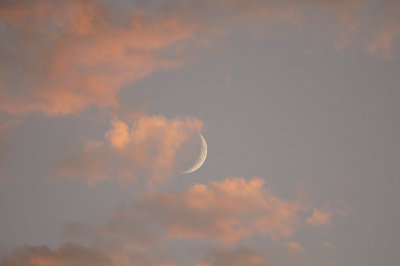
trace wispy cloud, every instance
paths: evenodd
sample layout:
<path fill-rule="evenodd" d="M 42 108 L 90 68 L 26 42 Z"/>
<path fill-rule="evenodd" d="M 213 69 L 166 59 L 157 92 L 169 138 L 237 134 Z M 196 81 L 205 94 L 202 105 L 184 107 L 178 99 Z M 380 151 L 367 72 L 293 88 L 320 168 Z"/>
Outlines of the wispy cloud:
<path fill-rule="evenodd" d="M 3 1 L 0 5 L 0 18 L 3 28 L 1 32 L 0 55 L 2 59 L 0 66 L 0 110 L 13 114 L 20 114 L 39 111 L 49 115 L 56 115 L 74 113 L 93 105 L 101 108 L 118 107 L 117 94 L 122 85 L 142 78 L 156 71 L 179 67 L 186 58 L 179 52 L 194 43 L 199 44 L 209 44 L 210 37 L 233 31 L 232 25 L 236 23 L 254 25 L 254 22 L 264 24 L 273 21 L 281 21 L 289 23 L 303 23 L 305 13 L 311 10 L 328 21 L 327 16 L 333 19 L 342 28 L 341 33 L 334 37 L 335 48 L 340 50 L 350 45 L 355 34 L 361 34 L 371 41 L 366 46 L 366 52 L 374 54 L 380 54 L 387 58 L 393 56 L 392 52 L 398 33 L 399 20 L 397 16 L 400 7 L 395 1 L 382 1 L 383 8 L 382 15 L 377 16 L 378 26 L 371 30 L 370 23 L 358 15 L 360 10 L 365 10 L 369 8 L 368 2 L 362 0 L 344 1 L 243 1 L 232 0 L 224 1 L 169 1 L 145 5 L 140 7 L 125 5 L 121 7 L 94 0 L 58 1 L 41 0 L 28 2 L 24 1 Z"/>
<path fill-rule="evenodd" d="M 42 0 L 30 2 L 3 2 L 0 6 L 0 21 L 5 28 L 1 35 L 6 35 L 0 45 L 0 54 L 3 59 L 0 68 L 2 75 L 0 91 L 0 109 L 9 113 L 15 114 L 38 111 L 51 115 L 74 113 L 92 105 L 100 107 L 117 106 L 116 93 L 120 86 L 143 77 L 158 69 L 175 67 L 180 64 L 180 59 L 167 59 L 157 53 L 177 42 L 192 38 L 195 30 L 192 25 L 183 23 L 176 18 L 147 14 L 133 7 L 123 13 L 97 1 L 64 1 L 58 2 Z"/>

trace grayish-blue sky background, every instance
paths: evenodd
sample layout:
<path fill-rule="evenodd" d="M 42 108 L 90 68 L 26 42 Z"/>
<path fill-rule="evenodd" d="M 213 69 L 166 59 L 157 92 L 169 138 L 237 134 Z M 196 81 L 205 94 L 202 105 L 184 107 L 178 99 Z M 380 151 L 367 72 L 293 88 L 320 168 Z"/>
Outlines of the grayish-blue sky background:
<path fill-rule="evenodd" d="M 12 3 L 0 4 L 1 55 L 9 59 L 1 63 L 0 76 L 3 85 L 0 89 L 0 184 L 0 260 L 4 259 L 1 265 L 24 265 L 24 259 L 43 256 L 55 265 L 81 265 L 70 252 L 63 253 L 59 247 L 68 243 L 109 256 L 115 261 L 103 265 L 122 265 L 119 255 L 124 252 L 131 264 L 146 265 L 168 262 L 172 265 L 234 265 L 227 259 L 232 258 L 240 265 L 398 265 L 400 260 L 399 202 L 400 174 L 400 143 L 399 20 L 393 14 L 400 10 L 397 1 L 285 1 L 255 1 L 249 4 L 239 1 L 196 1 L 170 1 L 123 3 L 105 2 L 109 6 L 122 4 L 128 13 L 135 8 L 151 18 L 142 22 L 151 24 L 164 16 L 195 28 L 188 36 L 174 40 L 158 40 L 156 36 L 172 29 L 145 27 L 134 36 L 140 40 L 150 30 L 145 43 L 161 43 L 156 48 L 148 50 L 127 40 L 124 47 L 132 46 L 133 54 L 149 54 L 180 61 L 177 65 L 151 68 L 145 75 L 106 84 L 116 87 L 109 94 L 85 84 L 79 89 L 79 78 L 72 81 L 78 97 L 91 99 L 81 106 L 66 108 L 50 104 L 34 94 L 53 80 L 43 78 L 47 70 L 34 71 L 29 68 L 35 61 L 40 67 L 48 62 L 40 56 L 33 60 L 22 57 L 31 51 L 46 52 L 45 44 L 36 41 L 47 34 L 11 20 Z M 181 219 L 182 224 L 192 220 L 184 211 L 186 207 L 166 207 L 155 197 L 167 191 L 175 196 L 199 183 L 213 188 L 213 182 L 224 184 L 235 177 L 242 177 L 249 182 L 255 176 L 265 181 L 264 187 L 281 201 L 300 202 L 292 233 L 275 238 L 272 233 L 251 233 L 229 243 L 208 235 L 208 217 L 198 220 L 190 233 L 175 238 L 171 232 L 158 239 L 158 231 L 168 230 L 171 212 Z M 154 158 L 152 150 L 146 161 L 135 161 L 140 155 L 118 154 L 110 137 L 114 121 L 122 121 L 132 129 L 140 127 L 134 122 L 152 118 L 184 121 L 185 116 L 200 122 L 202 126 L 182 122 L 181 132 L 201 130 L 208 144 L 208 159 L 199 170 L 189 175 L 180 175 L 179 156 L 169 162 L 172 166 L 163 169 L 158 163 L 166 153 Z M 131 65 L 105 57 L 89 66 L 102 75 L 114 77 L 114 70 L 128 72 L 151 59 Z M 153 145 L 158 152 L 167 128 L 144 146 L 132 146 L 133 152 Z M 71 54 L 86 44 L 83 40 L 68 42 L 74 32 L 64 36 Z M 155 242 L 141 242 L 135 238 L 141 231 L 157 236 Z M 33 48 L 9 47 L 18 39 L 34 41 Z M 329 219 L 316 222 L 311 219 L 316 210 L 329 215 Z M 68 77 L 56 78 L 63 86 L 59 91 L 69 91 Z M 103 179 L 92 181 L 93 171 L 104 173 Z M 27 90 L 25 94 L 14 94 L 12 84 L 23 84 L 14 91 Z M 117 105 L 101 100 L 114 94 Z M 137 219 L 156 225 L 142 229 Z M 120 169 L 129 171 L 126 178 L 116 178 Z M 23 8 L 34 4 L 18 0 L 16 4 Z M 112 220 L 116 223 L 106 230 L 100 226 Z M 85 153 L 88 142 L 100 145 Z M 51 11 L 55 8 L 48 1 L 39 1 Z M 162 171 L 161 181 L 153 183 L 157 171 Z M 380 49 L 371 49 L 382 34 Z M 87 65 L 72 57 L 72 66 Z M 55 93 L 50 99 L 54 102 L 65 95 Z M 73 171 L 63 174 L 66 160 Z M 48 251 L 33 249 L 47 245 Z M 60 69 L 70 70 L 67 61 Z M 105 27 L 99 35 L 103 37 L 109 28 Z M 25 254 L 17 250 L 29 246 Z M 131 23 L 124 30 L 136 29 Z M 125 212 L 132 212 L 130 218 L 124 216 Z M 127 239 L 116 237 L 120 232 Z M 103 2 L 92 1 L 96 7 Z M 225 210 L 216 208 L 223 215 Z"/>

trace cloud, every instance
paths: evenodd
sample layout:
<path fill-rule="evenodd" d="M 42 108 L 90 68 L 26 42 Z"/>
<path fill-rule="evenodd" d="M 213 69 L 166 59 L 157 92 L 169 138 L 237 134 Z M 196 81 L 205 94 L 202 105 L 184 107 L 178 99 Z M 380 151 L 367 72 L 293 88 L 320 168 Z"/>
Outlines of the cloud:
<path fill-rule="evenodd" d="M 298 221 L 298 212 L 303 208 L 299 200 L 291 201 L 280 199 L 269 190 L 264 188 L 264 181 L 259 178 L 247 179 L 235 177 L 237 178 L 228 178 L 220 182 L 212 182 L 207 185 L 198 184 L 179 192 L 168 192 L 156 193 L 145 196 L 133 204 L 123 206 L 114 212 L 106 223 L 87 227 L 79 225 L 74 228 L 77 235 L 91 234 L 116 242 L 132 243 L 137 246 L 147 245 L 163 239 L 173 239 L 207 241 L 216 241 L 224 245 L 231 246 L 255 234 L 266 236 L 273 240 L 290 237 L 294 232 Z"/>
<path fill-rule="evenodd" d="M 165 193 L 143 201 L 150 208 L 158 208 L 162 214 L 160 218 L 164 220 L 167 226 L 167 234 L 173 237 L 207 239 L 214 239 L 226 244 L 237 243 L 242 237 L 248 237 L 256 232 L 268 235 L 274 239 L 290 236 L 293 232 L 297 219 L 297 213 L 301 207 L 299 202 L 282 200 L 263 188 L 264 180 L 256 178 L 248 181 L 243 178 L 230 178 L 219 183 L 213 182 L 207 186 L 198 184 L 178 194 Z"/>
<path fill-rule="evenodd" d="M 74 243 L 66 243 L 56 248 L 50 248 L 46 246 L 39 246 L 35 247 L 29 246 L 16 249 L 0 261 L 0 266 L 84 266 L 88 265 L 105 266 L 137 265 L 158 266 L 163 266 L 186 265 L 184 264 L 178 264 L 179 258 L 168 258 L 153 251 L 151 255 L 133 251 L 128 252 L 120 248 L 100 248 L 88 247 Z M 263 256 L 253 248 L 247 247 L 238 247 L 233 249 L 219 248 L 215 248 L 203 254 L 203 259 L 199 261 L 194 257 L 189 263 L 200 266 L 220 266 L 231 265 L 266 266 L 271 265 L 264 256 Z"/>
<path fill-rule="evenodd" d="M 152 256 L 138 252 L 133 251 L 129 252 L 120 247 L 88 247 L 75 243 L 65 243 L 54 249 L 46 246 L 24 247 L 15 250 L 9 254 L 4 259 L 0 261 L 0 266 L 90 266 L 112 266 L 135 265 L 160 266 L 171 266 L 176 265 L 173 260 L 165 258 L 165 256 L 153 252 Z"/>
<path fill-rule="evenodd" d="M 289 239 L 297 230 L 299 214 L 304 208 L 299 200 L 288 200 L 278 197 L 265 187 L 265 181 L 259 178 L 246 179 L 241 177 L 233 177 L 217 182 L 211 182 L 207 184 L 197 184 L 179 191 L 159 192 L 150 192 L 120 206 L 105 217 L 97 217 L 95 221 L 89 224 L 69 224 L 67 234 L 69 241 L 56 248 L 42 247 L 26 247 L 18 249 L 8 255 L 0 264 L 1 266 L 44 265 L 172 265 L 187 265 L 189 260 L 193 265 L 204 266 L 245 265 L 272 265 L 265 253 L 251 247 L 245 246 L 251 236 L 263 237 L 273 244 L 278 244 L 277 248 L 289 248 L 296 256 L 304 254 L 305 250 L 298 242 L 291 241 L 284 246 L 279 245 L 281 239 Z M 96 147 L 97 143 L 89 144 Z"/>
<path fill-rule="evenodd" d="M 127 122 L 117 119 L 111 120 L 111 129 L 105 135 L 104 140 L 89 140 L 85 145 L 84 149 L 64 159 L 59 167 L 59 171 L 63 176 L 74 177 L 81 176 L 86 179 L 90 183 L 109 178 L 118 178 L 126 180 L 137 180 L 141 178 L 146 180 L 149 185 L 162 182 L 173 174 L 179 162 L 184 162 L 187 158 L 180 158 L 179 151 L 185 143 L 189 142 L 193 137 L 195 132 L 201 132 L 203 125 L 201 121 L 195 118 L 185 117 L 180 117 L 172 119 L 168 119 L 163 116 L 151 116 L 141 115 L 131 122 Z"/>
<path fill-rule="evenodd" d="M 305 14 L 311 11 L 328 21 L 326 13 L 342 27 L 342 33 L 335 37 L 335 49 L 342 49 L 350 44 L 354 35 L 361 34 L 368 37 L 372 27 L 377 27 L 367 45 L 366 52 L 374 54 L 381 54 L 385 57 L 390 57 L 398 31 L 399 20 L 397 15 L 400 8 L 396 1 L 382 1 L 383 9 L 382 14 L 377 17 L 377 25 L 369 26 L 368 21 L 358 15 L 360 11 L 367 10 L 376 13 L 365 0 L 341 1 L 324 0 L 294 1 L 243 1 L 233 0 L 203 1 L 199 0 L 154 2 L 136 6 L 115 2 L 111 3 L 93 0 L 56 1 L 40 0 L 38 1 L 2 1 L 0 5 L 0 23 L 2 23 L 0 49 L 0 56 L 3 60 L 0 64 L 0 110 L 12 114 L 22 114 L 32 112 L 40 112 L 50 115 L 59 115 L 79 112 L 90 106 L 96 106 L 100 108 L 118 108 L 117 93 L 122 86 L 147 76 L 156 71 L 179 67 L 186 60 L 181 51 L 197 45 L 210 44 L 210 39 L 233 31 L 235 23 L 246 25 L 264 24 L 273 21 L 298 24 L 305 20 Z"/>
<path fill-rule="evenodd" d="M 319 210 L 316 208 L 315 207 L 311 216 L 306 219 L 307 223 L 312 225 L 316 227 L 320 227 L 326 225 L 331 225 L 332 223 L 331 221 L 332 213 L 331 211 Z"/>
<path fill-rule="evenodd" d="M 116 119 L 112 121 L 111 122 L 111 123 L 113 127 L 106 135 L 106 136 L 110 142 L 113 147 L 118 149 L 122 151 L 125 147 L 130 141 L 130 130 L 127 124 L 122 121 Z"/>
<path fill-rule="evenodd" d="M 386 59 L 393 59 L 392 51 L 395 38 L 400 34 L 399 28 L 400 24 L 396 21 L 388 19 L 383 24 L 381 28 L 373 34 L 373 38 L 367 46 L 366 49 L 367 52 L 373 54 L 380 56 Z"/>
<path fill-rule="evenodd" d="M 224 249 L 222 248 L 214 250 L 208 254 L 207 258 L 197 264 L 197 266 L 226 266 L 224 265 L 239 266 L 243 265 L 250 266 L 266 266 L 271 265 L 264 256 L 260 255 L 257 251 L 251 248 L 245 247 L 239 247 L 241 248 L 229 249 Z"/>
<path fill-rule="evenodd" d="M 337 208 L 336 213 L 340 215 L 341 216 L 346 216 L 352 211 L 351 207 L 347 204 L 345 203 L 340 204 L 342 205 L 341 207 Z"/>
<path fill-rule="evenodd" d="M 264 187 L 265 183 L 261 178 L 246 179 L 237 177 L 226 179 L 220 182 L 212 182 L 207 185 L 198 184 L 178 192 L 152 192 L 139 198 L 132 202 L 123 204 L 108 216 L 92 224 L 70 224 L 67 233 L 72 242 L 67 242 L 56 248 L 43 247 L 25 247 L 14 250 L 0 262 L 0 266 L 45 265 L 156 265 L 186 265 L 186 261 L 192 255 L 182 256 L 182 250 L 189 250 L 188 243 L 201 242 L 202 247 L 190 261 L 200 266 L 247 265 L 271 265 L 266 257 L 253 248 L 241 246 L 252 235 L 262 235 L 273 241 L 291 236 L 294 232 L 302 205 L 298 200 L 283 200 Z M 179 253 L 174 253 L 172 247 L 179 247 Z M 89 145 L 97 146 L 96 142 Z"/>
<path fill-rule="evenodd" d="M 400 9 L 400 3 L 396 1 L 387 0 L 381 3 L 381 10 L 379 16 L 379 24 L 378 29 L 374 30 L 369 42 L 367 43 L 366 48 L 366 52 L 377 56 L 386 59 L 394 59 L 393 50 L 396 42 L 399 37 L 400 33 L 400 20 L 398 16 Z"/>
<path fill-rule="evenodd" d="M 174 18 L 145 13 L 133 7 L 124 12 L 112 6 L 95 0 L 83 1 L 55 1 L 41 0 L 30 2 L 17 1 L 3 2 L 0 6 L 0 21 L 3 25 L 1 33 L 4 37 L 0 43 L 0 55 L 3 59 L 0 68 L 2 79 L 0 86 L 0 110 L 13 114 L 18 114 L 37 111 L 50 115 L 68 114 L 80 111 L 92 105 L 103 107 L 117 107 L 116 93 L 121 86 L 127 83 L 144 77 L 156 70 L 176 67 L 181 63 L 181 59 L 165 59 L 159 52 L 180 41 L 192 38 L 195 30 L 192 25 L 183 23 Z"/>
<path fill-rule="evenodd" d="M 44 246 L 42 247 L 26 247 L 17 250 L 3 260 L 0 264 L 2 266 L 23 266 L 27 265 L 34 266 L 60 266 L 83 265 L 92 265 L 105 266 L 122 265 L 116 263 L 112 258 L 102 251 L 71 244 L 65 244 L 54 250 Z"/>
<path fill-rule="evenodd" d="M 288 248 L 292 251 L 296 252 L 297 253 L 302 253 L 306 252 L 305 248 L 297 242 L 289 242 L 288 244 Z"/>
<path fill-rule="evenodd" d="M 327 242 L 323 242 L 321 243 L 322 247 L 326 248 L 327 249 L 335 249 L 336 247 L 333 243 L 329 242 L 325 241 Z"/>

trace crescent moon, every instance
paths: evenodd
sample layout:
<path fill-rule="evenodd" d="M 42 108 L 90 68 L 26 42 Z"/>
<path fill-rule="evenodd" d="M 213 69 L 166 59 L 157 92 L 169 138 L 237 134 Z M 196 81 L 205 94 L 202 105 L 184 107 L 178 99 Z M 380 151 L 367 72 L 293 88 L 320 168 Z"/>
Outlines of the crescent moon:
<path fill-rule="evenodd" d="M 206 159 L 207 155 L 207 144 L 203 136 L 199 133 L 198 134 L 201 140 L 201 149 L 200 154 L 197 160 L 194 164 L 190 169 L 183 172 L 181 173 L 186 174 L 192 173 L 200 168 L 204 163 Z"/>

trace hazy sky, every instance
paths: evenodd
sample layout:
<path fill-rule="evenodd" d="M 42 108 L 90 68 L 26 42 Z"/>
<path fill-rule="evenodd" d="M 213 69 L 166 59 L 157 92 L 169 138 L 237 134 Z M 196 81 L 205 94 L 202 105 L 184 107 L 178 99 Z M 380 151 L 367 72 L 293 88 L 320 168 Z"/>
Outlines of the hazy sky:
<path fill-rule="evenodd" d="M 290 265 L 397 266 L 400 262 L 400 154 L 400 0 L 135 0 L 61 0 L 13 1 L 1 0 L 0 5 L 0 266 L 172 265 L 217 266 L 254 265 L 285 266 Z M 208 144 L 208 156 L 203 166 L 193 174 L 181 174 L 195 162 L 200 150 L 200 140 L 196 132 L 203 134 Z"/>

